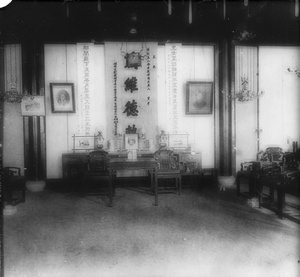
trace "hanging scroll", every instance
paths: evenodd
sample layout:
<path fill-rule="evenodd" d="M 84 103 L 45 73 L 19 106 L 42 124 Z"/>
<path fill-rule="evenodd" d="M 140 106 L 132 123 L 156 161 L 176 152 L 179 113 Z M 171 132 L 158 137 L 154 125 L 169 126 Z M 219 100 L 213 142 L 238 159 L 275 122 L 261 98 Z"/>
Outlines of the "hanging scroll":
<path fill-rule="evenodd" d="M 179 125 L 179 114 L 178 110 L 179 90 L 179 84 L 181 84 L 180 75 L 179 64 L 179 60 L 181 44 L 166 44 L 166 73 L 166 78 L 167 100 L 167 118 L 169 129 L 168 131 L 175 134 L 178 133 Z"/>
<path fill-rule="evenodd" d="M 146 43 L 138 42 L 132 43 L 110 42 L 105 42 L 105 48 L 106 88 L 107 96 L 106 100 L 108 127 L 107 133 L 109 139 L 113 139 L 117 134 L 124 133 L 127 126 L 135 124 L 136 128 L 140 130 L 143 126 L 147 126 L 145 132 L 149 138 L 154 138 L 158 119 L 157 112 L 157 96 L 156 92 L 157 82 L 156 62 L 157 50 L 157 43 Z M 141 57 L 140 66 L 136 67 L 130 67 L 126 66 L 128 62 L 126 58 L 126 53 L 134 53 L 140 53 Z"/>
<path fill-rule="evenodd" d="M 94 44 L 77 44 L 78 77 L 78 114 L 79 118 L 78 131 L 79 134 L 89 135 L 94 134 L 95 130 L 95 124 L 93 116 L 94 106 L 95 103 L 94 98 L 94 85 L 92 81 L 94 78 Z"/>

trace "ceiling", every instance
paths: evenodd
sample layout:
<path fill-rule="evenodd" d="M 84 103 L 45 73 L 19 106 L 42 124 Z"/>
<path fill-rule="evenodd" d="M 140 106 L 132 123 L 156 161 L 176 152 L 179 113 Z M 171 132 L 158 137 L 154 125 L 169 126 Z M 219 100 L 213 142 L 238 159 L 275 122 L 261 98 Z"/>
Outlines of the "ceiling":
<path fill-rule="evenodd" d="M 159 42 L 176 41 L 188 43 L 215 42 L 224 39 L 232 39 L 248 43 L 279 44 L 294 44 L 299 45 L 299 17 L 295 17 L 295 1 L 249 1 L 248 7 L 244 5 L 244 0 L 232 1 L 226 0 L 226 14 L 224 18 L 224 0 L 192 0 L 192 23 L 189 25 L 189 0 L 172 0 L 172 12 L 168 15 L 168 0 L 150 1 L 130 1 L 122 0 L 108 1 L 100 0 L 88 1 L 84 0 L 20 1 L 13 0 L 7 7 L 0 9 L 0 39 L 2 43 L 15 43 L 37 41 L 49 43 L 92 41 L 100 43 L 107 40 L 126 41 L 154 40 Z M 133 25 L 137 30 L 137 34 L 131 36 L 128 31 Z M 132 20 L 132 14 L 136 15 L 136 21 Z M 253 36 L 239 36 L 245 33 Z"/>

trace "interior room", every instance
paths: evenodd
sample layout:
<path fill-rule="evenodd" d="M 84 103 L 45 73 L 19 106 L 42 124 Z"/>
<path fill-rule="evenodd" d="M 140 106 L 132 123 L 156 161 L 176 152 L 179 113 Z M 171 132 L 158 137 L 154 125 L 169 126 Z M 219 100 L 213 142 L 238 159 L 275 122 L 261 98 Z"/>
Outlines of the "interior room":
<path fill-rule="evenodd" d="M 300 201 L 299 173 L 300 169 L 300 69 L 299 0 L 284 1 L 168 0 L 151 1 L 103 0 L 71 0 L 31 1 L 11 0 L 0 6 L 0 95 L 1 249 L 1 277 L 89 276 L 130 277 L 201 276 L 295 277 L 300 275 L 299 239 Z"/>

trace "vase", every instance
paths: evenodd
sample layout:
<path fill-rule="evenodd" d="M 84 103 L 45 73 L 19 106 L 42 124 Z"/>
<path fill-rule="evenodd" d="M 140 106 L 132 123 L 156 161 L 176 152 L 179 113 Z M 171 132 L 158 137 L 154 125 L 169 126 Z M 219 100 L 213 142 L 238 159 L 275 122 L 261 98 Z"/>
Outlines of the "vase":
<path fill-rule="evenodd" d="M 227 189 L 225 188 L 230 188 L 234 187 L 235 181 L 235 176 L 218 176 L 218 178 L 217 178 L 220 191 L 224 191 Z"/>
<path fill-rule="evenodd" d="M 5 205 L 3 211 L 3 215 L 6 216 L 14 215 L 17 211 L 17 207 L 12 205 Z"/>
<path fill-rule="evenodd" d="M 41 180 L 37 181 L 27 181 L 25 184 L 26 187 L 28 191 L 33 192 L 40 192 L 44 190 L 46 184 L 45 181 Z"/>

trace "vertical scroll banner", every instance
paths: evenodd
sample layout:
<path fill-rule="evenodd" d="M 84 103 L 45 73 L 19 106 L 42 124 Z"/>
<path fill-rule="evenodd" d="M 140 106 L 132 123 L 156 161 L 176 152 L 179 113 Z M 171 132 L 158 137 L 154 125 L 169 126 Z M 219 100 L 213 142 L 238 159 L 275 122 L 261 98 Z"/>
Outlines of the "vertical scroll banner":
<path fill-rule="evenodd" d="M 166 58 L 166 79 L 167 101 L 167 113 L 168 129 L 167 131 L 174 134 L 178 133 L 179 127 L 179 113 L 178 109 L 179 97 L 179 91 L 182 91 L 180 86 L 181 82 L 180 65 L 180 61 L 181 43 L 173 43 L 171 44 L 166 44 L 165 50 Z"/>
<path fill-rule="evenodd" d="M 106 112 L 108 121 L 107 126 L 107 133 L 108 139 L 112 139 L 120 131 L 125 132 L 126 127 L 134 125 L 139 129 L 145 126 L 147 138 L 151 139 L 155 137 L 155 133 L 158 122 L 157 107 L 157 74 L 156 70 L 157 58 L 157 42 L 132 42 L 128 43 L 114 42 L 105 42 L 105 83 L 107 95 L 106 100 Z M 126 62 L 125 55 L 133 52 L 141 54 L 141 66 L 130 68 L 126 67 Z M 137 116 L 127 115 L 124 111 L 126 108 L 126 103 L 132 103 L 133 101 L 137 103 L 137 110 L 139 111 Z M 126 80 L 135 80 L 136 89 L 131 90 L 126 88 Z"/>
<path fill-rule="evenodd" d="M 77 73 L 78 77 L 78 115 L 79 119 L 78 130 L 78 134 L 86 135 L 90 135 L 95 133 L 95 120 L 93 116 L 94 115 L 95 105 L 94 78 L 95 74 L 94 63 L 94 44 L 87 44 L 77 43 L 77 59 L 78 69 Z"/>

